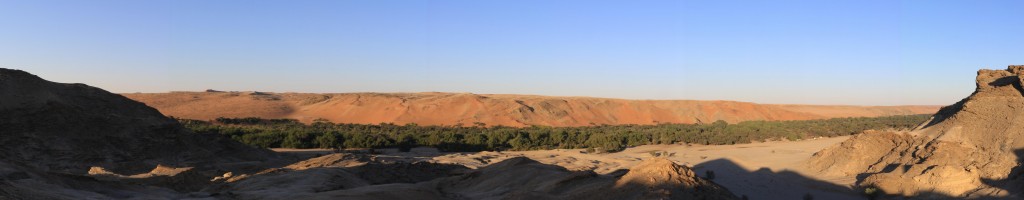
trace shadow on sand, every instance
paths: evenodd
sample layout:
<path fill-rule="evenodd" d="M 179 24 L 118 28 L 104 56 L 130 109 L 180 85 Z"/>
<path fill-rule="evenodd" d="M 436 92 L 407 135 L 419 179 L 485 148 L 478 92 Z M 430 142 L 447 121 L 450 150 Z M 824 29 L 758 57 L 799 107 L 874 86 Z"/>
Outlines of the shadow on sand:
<path fill-rule="evenodd" d="M 849 187 L 838 185 L 804 176 L 798 173 L 790 171 L 781 171 L 775 172 L 767 168 L 749 171 L 732 161 L 725 159 L 718 159 L 695 165 L 694 170 L 699 174 L 704 175 L 709 171 L 713 171 L 715 175 L 712 181 L 724 186 L 738 196 L 745 196 L 751 199 L 804 199 L 807 195 L 814 199 L 862 199 L 866 198 Z"/>

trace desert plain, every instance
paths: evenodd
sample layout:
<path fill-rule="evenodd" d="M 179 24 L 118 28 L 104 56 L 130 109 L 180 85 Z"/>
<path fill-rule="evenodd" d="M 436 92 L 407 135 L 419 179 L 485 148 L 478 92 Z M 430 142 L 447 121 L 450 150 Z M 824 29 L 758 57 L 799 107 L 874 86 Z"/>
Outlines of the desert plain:
<path fill-rule="evenodd" d="M 1014 65 L 998 70 L 980 69 L 976 77 L 976 91 L 956 104 L 941 107 L 923 106 L 884 107 L 767 105 L 734 102 L 656 101 L 590 98 L 436 93 L 398 94 L 309 94 L 217 91 L 157 94 L 116 94 L 83 84 L 54 83 L 20 70 L 0 69 L 0 177 L 0 199 L 880 199 L 990 199 L 1019 198 L 1024 137 L 1024 66 Z M 750 138 L 751 134 L 797 131 L 787 136 Z M 884 117 L 888 115 L 916 114 L 935 112 L 927 117 Z M 355 119 L 362 109 L 385 110 Z M 305 119 L 268 119 L 262 118 L 309 116 Z M 868 129 L 864 127 L 895 127 L 902 123 L 904 128 Z M 459 148 L 480 149 L 476 151 L 452 151 Z M 283 146 L 305 147 L 300 149 L 287 149 Z"/>

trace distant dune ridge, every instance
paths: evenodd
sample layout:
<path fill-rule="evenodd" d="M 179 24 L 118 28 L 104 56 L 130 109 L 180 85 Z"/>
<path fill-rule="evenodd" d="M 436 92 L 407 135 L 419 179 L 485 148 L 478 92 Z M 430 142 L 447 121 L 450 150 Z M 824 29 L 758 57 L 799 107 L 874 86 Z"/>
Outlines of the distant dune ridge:
<path fill-rule="evenodd" d="M 316 119 L 326 119 L 332 122 L 370 124 L 384 123 L 432 125 L 496 125 L 520 127 L 533 125 L 552 126 L 574 126 L 671 123 L 710 123 L 720 119 L 732 123 L 756 120 L 803 120 L 845 117 L 869 117 L 934 113 L 940 106 L 831 106 L 809 105 L 776 105 L 729 101 L 663 100 L 633 100 L 585 97 L 565 97 L 520 95 L 453 93 L 349 93 L 327 94 L 247 92 L 222 92 L 210 90 L 203 92 L 142 93 L 122 94 L 127 97 L 144 103 L 159 110 L 166 115 L 184 118 L 208 120 L 223 117 L 291 118 L 310 123 Z"/>

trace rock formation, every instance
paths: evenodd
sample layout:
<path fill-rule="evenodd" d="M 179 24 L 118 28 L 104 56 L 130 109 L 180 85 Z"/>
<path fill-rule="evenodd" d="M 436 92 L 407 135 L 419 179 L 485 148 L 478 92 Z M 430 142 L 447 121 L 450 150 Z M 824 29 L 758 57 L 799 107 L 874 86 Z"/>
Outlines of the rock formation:
<path fill-rule="evenodd" d="M 1017 152 L 1024 148 L 1024 88 L 1020 85 L 1024 79 L 1024 66 L 1009 66 L 1007 70 L 979 70 L 976 91 L 968 97 L 957 103 L 943 108 L 930 120 L 917 129 L 908 133 L 867 133 L 856 136 L 840 144 L 818 152 L 810 161 L 810 167 L 826 173 L 838 175 L 855 175 L 860 177 L 858 184 L 863 187 L 875 187 L 888 194 L 908 196 L 941 197 L 976 197 L 982 195 L 1017 195 L 1003 188 L 1019 175 L 1020 158 Z"/>
<path fill-rule="evenodd" d="M 0 175 L 4 181 L 0 183 L 0 193 L 19 198 L 31 197 L 44 199 L 70 197 L 88 198 L 93 195 L 103 196 L 95 192 L 94 184 L 106 185 L 101 189 L 110 190 L 121 187 L 119 183 L 100 183 L 87 176 L 90 171 L 117 174 L 143 174 L 152 170 L 155 174 L 174 167 L 204 166 L 211 170 L 216 170 L 218 164 L 267 160 L 276 157 L 270 151 L 250 147 L 223 137 L 192 133 L 178 124 L 175 120 L 166 117 L 153 108 L 116 94 L 82 84 L 60 84 L 47 81 L 23 71 L 0 68 Z M 145 192 L 150 194 L 164 192 L 162 190 Z"/>
<path fill-rule="evenodd" d="M 166 115 L 191 119 L 208 120 L 223 117 L 293 118 L 307 123 L 317 119 L 324 119 L 339 123 L 377 124 L 382 123 L 433 125 L 457 125 L 473 126 L 480 124 L 491 126 L 499 125 L 520 127 L 533 125 L 552 126 L 577 126 L 634 124 L 681 123 L 710 123 L 721 119 L 730 123 L 757 120 L 801 120 L 846 117 L 869 117 L 934 113 L 939 106 L 835 106 L 773 105 L 726 101 L 658 100 L 632 100 L 580 97 L 561 97 L 518 95 L 499 95 L 456 93 L 357 93 L 335 94 L 208 92 L 173 92 L 150 94 L 122 94 L 128 97 L 158 109 Z"/>
<path fill-rule="evenodd" d="M 667 159 L 649 159 L 630 169 L 627 173 L 617 180 L 612 190 L 618 191 L 617 195 L 622 195 L 618 199 L 715 199 L 736 198 L 728 190 L 710 181 L 698 177 L 693 170 L 686 166 L 678 165 Z"/>

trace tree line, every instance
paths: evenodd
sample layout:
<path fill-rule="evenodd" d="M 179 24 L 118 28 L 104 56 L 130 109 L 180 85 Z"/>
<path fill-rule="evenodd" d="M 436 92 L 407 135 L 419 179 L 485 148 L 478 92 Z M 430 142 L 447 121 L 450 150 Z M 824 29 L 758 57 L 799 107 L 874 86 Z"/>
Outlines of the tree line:
<path fill-rule="evenodd" d="M 795 121 L 749 121 L 732 124 L 720 120 L 709 124 L 610 125 L 575 127 L 550 127 L 544 126 L 516 127 L 498 126 L 488 127 L 478 124 L 471 126 L 420 126 L 416 124 L 395 125 L 390 123 L 368 124 L 332 123 L 325 120 L 317 120 L 310 124 L 305 124 L 293 119 L 229 118 L 220 118 L 209 121 L 177 119 L 181 124 L 197 133 L 220 134 L 249 145 L 264 148 L 397 148 L 404 151 L 414 147 L 435 147 L 443 151 L 489 151 L 512 150 L 572 149 L 584 148 L 600 151 L 618 151 L 628 147 L 651 144 L 674 144 L 679 143 L 713 145 L 737 144 L 773 140 L 799 140 L 818 137 L 829 137 L 851 135 L 867 130 L 894 129 L 911 129 L 927 120 L 931 115 L 906 115 L 900 116 L 843 118 Z"/>

